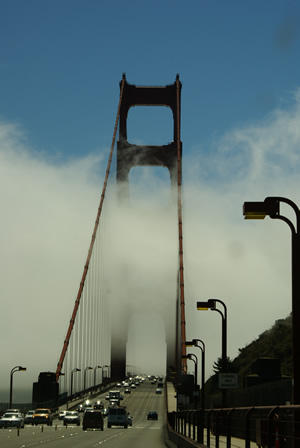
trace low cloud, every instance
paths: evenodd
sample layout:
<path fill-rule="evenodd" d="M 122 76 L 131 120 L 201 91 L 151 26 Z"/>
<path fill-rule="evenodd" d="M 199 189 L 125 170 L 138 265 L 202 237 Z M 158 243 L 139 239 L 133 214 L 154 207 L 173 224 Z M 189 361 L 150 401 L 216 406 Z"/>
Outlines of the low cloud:
<path fill-rule="evenodd" d="M 249 343 L 276 320 L 289 314 L 291 310 L 290 229 L 283 223 L 267 219 L 261 222 L 244 221 L 242 214 L 243 201 L 262 200 L 267 196 L 286 196 L 299 205 L 300 131 L 300 90 L 297 90 L 289 106 L 283 105 L 261 121 L 230 130 L 223 138 L 204 149 L 196 142 L 192 149 L 183 147 L 183 224 L 187 339 L 198 338 L 205 340 L 207 348 L 207 377 L 212 371 L 211 365 L 221 354 L 221 324 L 216 313 L 196 311 L 196 301 L 219 297 L 226 303 L 228 310 L 228 355 L 233 358 L 237 355 L 238 349 Z M 15 377 L 16 394 L 21 385 L 31 389 L 32 382 L 37 380 L 38 372 L 55 368 L 83 270 L 101 192 L 108 151 L 102 149 L 81 159 L 62 160 L 32 149 L 28 140 L 20 127 L 15 124 L 2 122 L 0 126 L 1 240 L 1 321 L 0 332 L 3 362 L 0 373 L 1 383 L 8 386 L 11 367 L 24 364 L 29 370 Z M 131 209 L 123 213 L 120 223 L 121 209 L 111 207 L 110 237 L 112 242 L 111 258 L 120 277 L 112 287 L 117 296 L 121 296 L 125 278 L 128 305 L 138 320 L 141 315 L 164 314 L 172 303 L 176 277 L 178 236 L 175 210 L 169 216 L 162 210 L 151 214 L 135 212 Z M 140 324 L 130 328 L 130 345 L 135 347 L 130 362 L 142 363 L 143 348 L 133 341 L 132 334 L 141 331 Z M 164 337 L 159 316 L 157 323 L 158 330 Z M 288 207 L 281 210 L 294 220 Z M 140 193 L 147 193 L 140 182 Z"/>

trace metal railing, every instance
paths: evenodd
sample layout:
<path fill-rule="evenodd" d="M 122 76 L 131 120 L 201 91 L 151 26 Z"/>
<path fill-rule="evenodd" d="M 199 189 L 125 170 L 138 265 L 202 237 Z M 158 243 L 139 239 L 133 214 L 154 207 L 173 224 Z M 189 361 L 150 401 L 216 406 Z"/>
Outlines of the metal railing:
<path fill-rule="evenodd" d="M 253 407 L 201 410 L 188 410 L 168 413 L 168 424 L 169 430 L 185 438 L 208 447 L 214 447 L 219 448 L 220 443 L 228 448 L 236 444 L 233 439 L 240 441 L 240 447 L 250 448 L 251 442 L 256 443 L 258 447 L 274 448 L 300 448 L 300 406 L 299 406 Z"/>

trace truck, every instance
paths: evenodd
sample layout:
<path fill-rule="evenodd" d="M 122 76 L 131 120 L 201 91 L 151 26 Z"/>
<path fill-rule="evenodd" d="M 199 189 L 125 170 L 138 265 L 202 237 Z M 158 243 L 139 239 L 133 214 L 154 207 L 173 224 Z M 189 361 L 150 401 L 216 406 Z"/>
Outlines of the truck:
<path fill-rule="evenodd" d="M 108 412 L 107 428 L 111 428 L 111 426 L 124 426 L 124 428 L 128 428 L 128 418 L 125 407 L 117 407 L 113 406 L 115 407 L 109 407 Z"/>
<path fill-rule="evenodd" d="M 111 406 L 118 406 L 120 405 L 121 395 L 119 390 L 113 390 L 109 391 L 109 401 Z"/>

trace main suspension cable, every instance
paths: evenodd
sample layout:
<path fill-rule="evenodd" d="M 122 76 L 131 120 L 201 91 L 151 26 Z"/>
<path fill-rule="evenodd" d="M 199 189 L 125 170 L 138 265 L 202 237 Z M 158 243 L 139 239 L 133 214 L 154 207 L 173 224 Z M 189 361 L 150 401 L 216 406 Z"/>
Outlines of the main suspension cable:
<path fill-rule="evenodd" d="M 177 119 L 176 121 L 177 149 L 177 158 L 178 180 L 178 221 L 179 243 L 179 272 L 180 294 L 180 308 L 181 330 L 181 349 L 180 351 L 181 355 L 186 355 L 186 348 L 185 344 L 186 338 L 185 306 L 184 285 L 183 245 L 182 213 L 182 162 L 180 132 L 180 84 L 179 77 L 177 74 L 176 81 L 176 105 L 177 111 L 176 115 Z M 186 359 L 182 359 L 183 368 L 186 372 Z"/>
<path fill-rule="evenodd" d="M 87 274 L 89 267 L 90 260 L 92 255 L 94 244 L 102 210 L 107 186 L 111 165 L 118 125 L 123 93 L 125 82 L 125 77 L 124 75 L 120 85 L 120 95 L 117 114 L 115 123 L 114 130 L 110 152 L 101 196 L 93 232 L 85 265 L 77 296 L 75 302 L 72 315 L 70 321 L 65 339 L 59 360 L 57 365 L 56 374 L 56 381 L 58 381 L 62 368 L 67 350 L 74 325 L 82 294 Z"/>

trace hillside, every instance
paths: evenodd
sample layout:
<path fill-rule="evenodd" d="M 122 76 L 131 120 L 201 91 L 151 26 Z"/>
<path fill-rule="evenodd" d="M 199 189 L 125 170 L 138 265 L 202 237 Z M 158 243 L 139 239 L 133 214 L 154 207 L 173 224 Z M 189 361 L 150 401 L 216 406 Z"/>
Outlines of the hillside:
<path fill-rule="evenodd" d="M 290 314 L 287 318 L 278 320 L 275 323 L 270 329 L 264 332 L 255 340 L 248 345 L 241 349 L 239 349 L 240 353 L 230 364 L 231 370 L 238 373 L 240 377 L 251 374 L 252 373 L 251 368 L 256 359 L 265 357 L 272 358 L 278 358 L 281 363 L 281 375 L 286 376 L 292 376 L 292 319 Z"/>
<path fill-rule="evenodd" d="M 239 377 L 239 382 L 240 388 L 243 383 L 243 377 L 254 373 L 252 369 L 253 365 L 258 358 L 279 358 L 281 365 L 281 375 L 292 377 L 292 319 L 290 315 L 284 319 L 277 320 L 273 326 L 264 332 L 256 339 L 248 345 L 241 349 L 239 349 L 239 355 L 233 360 L 228 359 L 228 371 L 232 373 L 237 373 Z M 206 391 L 208 395 L 215 393 L 218 388 L 218 378 L 216 373 L 210 377 L 206 383 Z M 214 365 L 215 372 L 219 371 L 221 364 L 220 357 Z"/>

